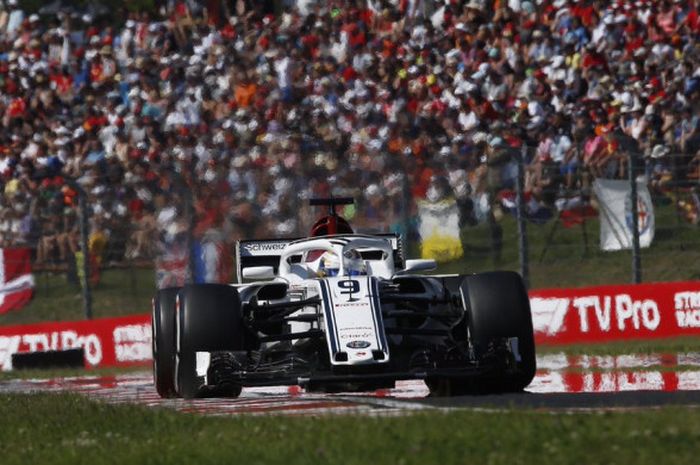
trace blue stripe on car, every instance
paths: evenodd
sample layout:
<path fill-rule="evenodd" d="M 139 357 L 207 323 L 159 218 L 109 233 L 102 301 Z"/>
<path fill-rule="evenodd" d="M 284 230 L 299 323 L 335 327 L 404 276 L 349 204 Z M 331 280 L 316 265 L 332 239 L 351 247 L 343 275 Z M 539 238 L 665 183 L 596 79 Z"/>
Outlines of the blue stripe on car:
<path fill-rule="evenodd" d="M 338 352 L 338 341 L 336 333 L 336 325 L 334 320 L 333 309 L 329 294 L 330 294 L 327 288 L 327 282 L 324 280 L 319 280 L 323 302 L 326 325 L 326 331 L 327 335 L 330 339 L 332 354 L 333 355 Z"/>

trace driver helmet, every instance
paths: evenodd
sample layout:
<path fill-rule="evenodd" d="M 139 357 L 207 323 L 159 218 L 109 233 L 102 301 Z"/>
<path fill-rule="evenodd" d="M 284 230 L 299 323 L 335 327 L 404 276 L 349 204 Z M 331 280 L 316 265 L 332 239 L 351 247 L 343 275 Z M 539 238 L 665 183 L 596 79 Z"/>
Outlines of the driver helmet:
<path fill-rule="evenodd" d="M 348 276 L 366 275 L 366 268 L 365 263 L 360 254 L 356 249 L 348 249 L 343 253 L 344 267 Z"/>
<path fill-rule="evenodd" d="M 320 259 L 318 273 L 317 273 L 319 277 L 331 277 L 338 276 L 340 268 L 340 262 L 338 256 L 332 252 L 327 251 L 323 253 Z"/>

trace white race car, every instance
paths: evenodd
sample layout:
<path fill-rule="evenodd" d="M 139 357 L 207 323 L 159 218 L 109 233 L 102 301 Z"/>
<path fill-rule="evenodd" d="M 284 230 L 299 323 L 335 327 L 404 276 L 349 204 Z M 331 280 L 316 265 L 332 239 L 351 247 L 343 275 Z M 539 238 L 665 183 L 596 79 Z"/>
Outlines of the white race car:
<path fill-rule="evenodd" d="M 238 284 L 196 284 L 160 290 L 153 300 L 153 341 L 155 385 L 161 397 L 237 396 L 244 386 L 279 385 L 300 385 L 308 390 L 355 391 L 392 387 L 397 379 L 423 379 L 434 395 L 522 391 L 534 377 L 536 367 L 534 338 L 528 297 L 519 274 L 506 271 L 459 275 L 421 275 L 416 273 L 435 269 L 435 260 L 405 260 L 399 235 L 355 235 L 346 221 L 335 213 L 335 206 L 353 199 L 312 199 L 312 204 L 330 206 L 330 214 L 316 222 L 311 237 L 298 240 L 264 240 L 242 241 L 237 244 Z"/>

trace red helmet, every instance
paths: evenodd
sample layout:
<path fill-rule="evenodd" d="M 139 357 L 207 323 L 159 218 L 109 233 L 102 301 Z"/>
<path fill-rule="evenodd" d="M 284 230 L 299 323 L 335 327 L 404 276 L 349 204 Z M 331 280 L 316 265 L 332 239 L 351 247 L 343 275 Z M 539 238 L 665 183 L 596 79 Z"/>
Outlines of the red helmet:
<path fill-rule="evenodd" d="M 338 234 L 353 234 L 353 230 L 349 223 L 343 218 L 339 216 L 329 215 L 319 219 L 312 227 L 311 232 L 311 236 L 313 237 Z"/>

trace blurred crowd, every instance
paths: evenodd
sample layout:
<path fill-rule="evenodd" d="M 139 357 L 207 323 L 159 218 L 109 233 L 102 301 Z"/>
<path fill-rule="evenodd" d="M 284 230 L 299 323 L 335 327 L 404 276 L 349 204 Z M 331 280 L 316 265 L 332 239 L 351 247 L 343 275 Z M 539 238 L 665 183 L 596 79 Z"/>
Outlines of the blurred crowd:
<path fill-rule="evenodd" d="M 586 193 L 594 177 L 626 178 L 630 160 L 658 194 L 697 189 L 700 172 L 700 1 L 504 0 L 402 0 L 166 1 L 151 13 L 125 11 L 99 16 L 67 9 L 44 14 L 25 12 L 15 0 L 4 0 L 0 15 L 0 245 L 35 247 L 37 263 L 66 259 L 78 249 L 78 191 L 84 189 L 89 199 L 91 245 L 106 261 L 155 257 L 159 244 L 175 241 L 191 227 L 199 238 L 216 231 L 227 239 L 300 235 L 314 215 L 307 210 L 305 198 L 326 195 L 351 195 L 360 201 L 355 211 L 346 212 L 360 229 L 386 229 L 415 212 L 415 200 L 455 196 L 461 208 L 464 225 L 491 219 L 498 192 L 514 188 L 518 156 L 525 155 L 525 189 L 543 206 Z"/>

